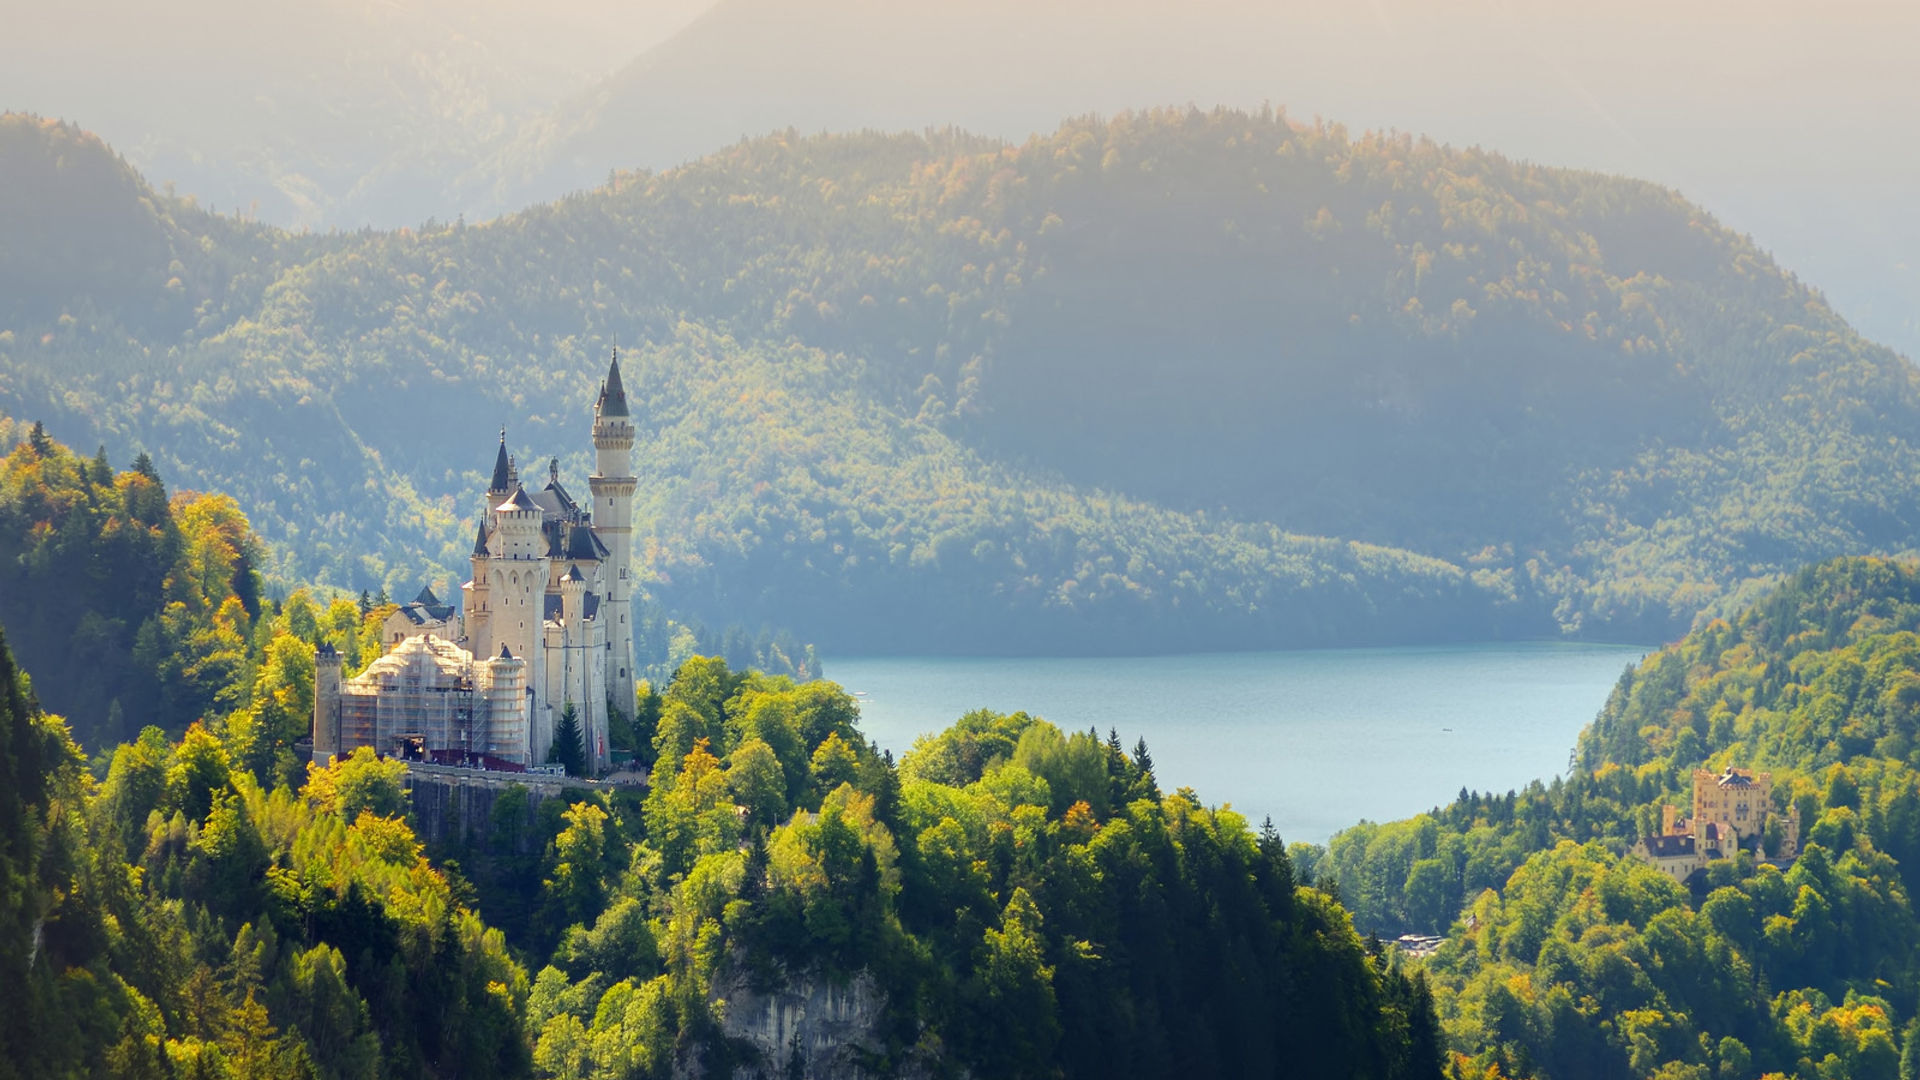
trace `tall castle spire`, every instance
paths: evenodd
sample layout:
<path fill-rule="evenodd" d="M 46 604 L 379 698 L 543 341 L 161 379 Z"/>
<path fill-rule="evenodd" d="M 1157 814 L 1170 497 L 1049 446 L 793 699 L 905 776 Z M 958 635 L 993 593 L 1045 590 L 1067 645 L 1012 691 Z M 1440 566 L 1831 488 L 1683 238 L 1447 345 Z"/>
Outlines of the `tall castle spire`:
<path fill-rule="evenodd" d="M 511 463 L 505 440 L 507 430 L 503 427 L 500 433 L 499 446 L 491 480 L 490 493 L 503 493 L 507 491 L 511 482 Z"/>
<path fill-rule="evenodd" d="M 596 414 L 602 416 L 620 418 L 629 417 L 628 406 L 622 382 L 616 347 L 612 350 L 612 358 L 607 376 L 602 386 L 600 397 L 596 403 Z"/>
<path fill-rule="evenodd" d="M 599 617 L 606 621 L 609 652 L 605 679 L 611 706 L 630 718 L 635 708 L 636 670 L 634 666 L 631 600 L 635 584 L 632 568 L 632 507 L 637 484 L 631 460 L 637 430 L 630 419 L 616 349 L 594 410 L 593 437 L 596 467 L 588 482 L 592 493 L 594 527 L 610 551 L 604 568 L 607 595 L 602 600 Z M 598 770 L 607 767 L 603 741 L 590 740 L 588 749 Z"/>

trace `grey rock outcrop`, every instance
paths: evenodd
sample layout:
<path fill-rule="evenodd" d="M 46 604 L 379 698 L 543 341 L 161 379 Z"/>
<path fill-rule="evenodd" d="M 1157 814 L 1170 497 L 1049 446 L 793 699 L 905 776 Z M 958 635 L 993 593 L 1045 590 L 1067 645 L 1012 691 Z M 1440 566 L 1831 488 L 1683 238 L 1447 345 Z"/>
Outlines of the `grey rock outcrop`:
<path fill-rule="evenodd" d="M 750 1049 L 757 1062 L 734 1069 L 733 1079 L 803 1077 L 807 1080 L 870 1080 L 877 1077 L 922 1077 L 928 1072 L 914 1063 L 887 1062 L 881 1027 L 888 999 L 871 975 L 863 971 L 848 979 L 833 979 L 808 971 L 786 973 L 771 990 L 757 989 L 739 966 L 730 964 L 715 981 L 712 994 L 722 1001 L 723 1031 L 737 1049 Z"/>

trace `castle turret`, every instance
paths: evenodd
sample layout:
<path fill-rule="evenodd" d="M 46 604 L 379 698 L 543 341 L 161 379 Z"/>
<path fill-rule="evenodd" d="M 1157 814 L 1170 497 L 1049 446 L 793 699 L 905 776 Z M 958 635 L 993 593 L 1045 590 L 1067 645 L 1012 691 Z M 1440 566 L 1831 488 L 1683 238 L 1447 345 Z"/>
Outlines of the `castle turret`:
<path fill-rule="evenodd" d="M 485 662 L 482 684 L 487 702 L 488 727 L 483 745 L 485 752 L 493 756 L 524 765 L 531 763 L 529 744 L 529 700 L 526 683 L 527 663 L 502 646 L 499 655 Z"/>
<path fill-rule="evenodd" d="M 483 498 L 482 515 L 482 525 L 490 518 L 494 507 L 511 493 L 513 482 L 511 459 L 505 443 L 506 430 L 502 428 L 500 435 L 500 440 L 488 490 Z"/>
<path fill-rule="evenodd" d="M 604 670 L 586 613 L 589 582 L 574 563 L 559 580 L 562 602 L 563 664 L 562 689 L 554 698 L 563 707 L 567 702 L 575 705 L 584 747 L 593 773 L 604 772 L 606 767 L 606 727 L 607 707 L 605 687 Z"/>
<path fill-rule="evenodd" d="M 605 624 L 608 653 L 606 680 L 611 705 L 630 717 L 635 706 L 636 674 L 633 651 L 634 625 L 631 601 L 635 582 L 632 567 L 632 505 L 637 482 L 631 465 L 636 429 L 630 418 L 616 350 L 595 408 L 593 435 L 596 469 L 589 478 L 595 528 L 610 551 L 603 573 L 605 594 L 596 617 Z"/>
<path fill-rule="evenodd" d="M 464 588 L 463 619 L 467 646 L 475 656 L 486 656 L 493 652 L 494 643 L 491 620 L 491 599 L 489 563 L 490 557 L 487 520 L 483 517 L 479 525 L 474 545 L 470 556 L 471 578 Z"/>
<path fill-rule="evenodd" d="M 515 487 L 512 495 L 493 508 L 498 556 L 488 558 L 491 642 L 501 644 L 528 663 L 535 702 L 546 703 L 550 700 L 546 691 L 543 655 L 546 587 L 549 581 L 550 565 L 542 511 L 523 488 Z M 538 760 L 543 760 L 551 735 L 550 708 L 536 707 L 529 723 L 529 748 Z"/>
<path fill-rule="evenodd" d="M 343 676 L 342 658 L 331 644 L 323 643 L 316 650 L 315 665 L 313 743 L 313 761 L 323 764 L 340 752 L 340 736 L 341 688 Z"/>

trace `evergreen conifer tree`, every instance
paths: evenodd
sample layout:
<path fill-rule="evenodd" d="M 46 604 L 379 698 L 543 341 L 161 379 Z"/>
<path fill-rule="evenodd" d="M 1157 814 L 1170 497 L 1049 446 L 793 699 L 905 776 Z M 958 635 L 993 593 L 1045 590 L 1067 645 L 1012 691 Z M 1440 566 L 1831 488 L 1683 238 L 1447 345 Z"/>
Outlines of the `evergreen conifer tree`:
<path fill-rule="evenodd" d="M 582 732 L 574 702 L 567 700 L 555 728 L 553 743 L 548 754 L 548 763 L 562 764 L 570 776 L 585 776 L 587 771 Z"/>
<path fill-rule="evenodd" d="M 1139 784 L 1144 790 L 1144 797 L 1158 799 L 1160 794 L 1154 772 L 1153 762 L 1143 735 L 1137 739 L 1133 754 L 1133 763 L 1139 775 Z"/>

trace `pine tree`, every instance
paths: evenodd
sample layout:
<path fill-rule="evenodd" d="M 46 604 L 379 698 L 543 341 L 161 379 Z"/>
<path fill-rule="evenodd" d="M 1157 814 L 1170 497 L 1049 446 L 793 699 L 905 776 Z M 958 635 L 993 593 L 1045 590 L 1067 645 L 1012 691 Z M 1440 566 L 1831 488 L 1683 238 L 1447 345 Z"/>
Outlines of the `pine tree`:
<path fill-rule="evenodd" d="M 1291 911 L 1295 884 L 1294 871 L 1284 843 L 1273 823 L 1271 816 L 1266 816 L 1257 837 L 1257 844 L 1262 860 L 1256 874 L 1265 894 L 1270 911 L 1276 916 L 1283 916 Z"/>
<path fill-rule="evenodd" d="M 584 776 L 587 772 L 586 758 L 581 728 L 574 703 L 567 700 L 555 729 L 553 743 L 548 754 L 548 763 L 562 764 L 570 776 Z"/>
<path fill-rule="evenodd" d="M 1143 735 L 1137 739 L 1133 754 L 1133 763 L 1138 773 L 1136 784 L 1141 793 L 1139 797 L 1145 797 L 1157 800 L 1160 796 L 1151 756 Z"/>

